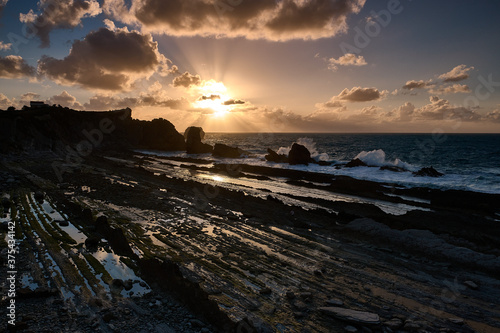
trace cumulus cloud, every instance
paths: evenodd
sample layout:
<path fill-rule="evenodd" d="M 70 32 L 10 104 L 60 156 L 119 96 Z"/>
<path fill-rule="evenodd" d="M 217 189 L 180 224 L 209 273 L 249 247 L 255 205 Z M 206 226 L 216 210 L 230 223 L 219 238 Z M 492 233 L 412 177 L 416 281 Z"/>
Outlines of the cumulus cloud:
<path fill-rule="evenodd" d="M 457 66 L 450 71 L 439 76 L 439 78 L 443 80 L 445 82 L 456 82 L 464 80 L 468 78 L 469 78 L 469 76 L 468 72 L 474 69 L 474 67 L 467 67 L 467 66 L 463 64 Z"/>
<path fill-rule="evenodd" d="M 472 121 L 476 121 L 482 118 L 480 114 L 475 111 L 471 109 L 466 108 L 462 106 L 455 106 L 451 104 L 448 100 L 442 99 L 436 96 L 430 96 L 430 103 L 416 110 L 414 118 L 420 120 L 451 120 Z"/>
<path fill-rule="evenodd" d="M 422 80 L 418 81 L 412 80 L 408 81 L 407 81 L 405 85 L 401 88 L 409 90 L 425 88 L 429 83 L 426 82 Z"/>
<path fill-rule="evenodd" d="M 0 78 L 7 78 L 11 79 L 15 78 L 32 77 L 36 76 L 36 69 L 28 64 L 21 56 L 10 55 L 5 57 L 0 57 Z"/>
<path fill-rule="evenodd" d="M 181 75 L 173 79 L 172 85 L 175 87 L 183 87 L 188 88 L 192 86 L 198 86 L 202 84 L 202 80 L 200 76 L 198 75 L 193 75 L 188 72 L 186 72 Z"/>
<path fill-rule="evenodd" d="M 73 96 L 66 91 L 63 91 L 61 94 L 52 96 L 47 100 L 47 104 L 52 105 L 60 105 L 64 107 L 66 107 L 77 110 L 81 110 L 84 108 L 83 105 L 78 102 L 76 97 Z"/>
<path fill-rule="evenodd" d="M 485 117 L 487 121 L 498 123 L 500 123 L 500 109 L 498 109 L 491 112 L 487 113 Z"/>
<path fill-rule="evenodd" d="M 465 93 L 469 93 L 471 92 L 470 88 L 466 85 L 458 84 L 453 84 L 455 85 L 447 86 L 440 86 L 429 89 L 429 93 L 436 95 L 448 94 Z"/>
<path fill-rule="evenodd" d="M 40 47 L 50 47 L 50 32 L 56 29 L 71 29 L 76 27 L 82 23 L 82 19 L 86 17 L 93 17 L 101 13 L 99 3 L 95 0 L 39 0 L 38 5 L 39 13 L 35 13 L 32 8 L 27 14 L 20 14 L 20 21 L 26 24 L 28 34 L 39 37 L 41 43 Z"/>
<path fill-rule="evenodd" d="M 159 53 L 157 45 L 150 34 L 142 34 L 136 31 L 129 31 L 125 28 L 112 31 L 101 27 L 99 30 L 91 32 L 82 41 L 75 41 L 68 56 L 63 59 L 56 59 L 52 57 L 44 56 L 39 60 L 38 67 L 39 72 L 57 83 L 65 85 L 79 85 L 88 89 L 97 89 L 118 91 L 130 89 L 135 81 L 151 76 L 160 66 L 165 66 L 169 60 Z"/>
<path fill-rule="evenodd" d="M 0 51 L 10 50 L 12 45 L 11 43 L 5 43 L 2 41 L 0 41 Z"/>
<path fill-rule="evenodd" d="M 363 56 L 358 56 L 354 54 L 350 53 L 348 53 L 343 56 L 339 57 L 338 59 L 332 58 L 331 57 L 328 61 L 328 68 L 333 71 L 336 71 L 338 68 L 338 66 L 362 66 L 367 65 L 367 64 Z"/>
<path fill-rule="evenodd" d="M 316 39 L 334 36 L 347 30 L 346 20 L 350 15 L 359 13 L 367 0 L 285 0 L 281 1 L 267 0 L 240 1 L 234 3 L 217 0 L 132 0 L 131 6 L 127 6 L 125 0 L 107 0 L 103 6 L 104 12 L 114 18 L 128 24 L 137 23 L 146 31 L 177 36 L 189 36 L 198 35 L 203 36 L 244 37 L 250 39 L 265 39 L 279 41 L 294 39 Z"/>
<path fill-rule="evenodd" d="M 333 97 L 331 101 L 362 102 L 373 101 L 378 100 L 384 97 L 388 92 L 384 91 L 380 92 L 377 88 L 368 88 L 354 87 L 350 90 L 346 88 L 337 96 Z"/>

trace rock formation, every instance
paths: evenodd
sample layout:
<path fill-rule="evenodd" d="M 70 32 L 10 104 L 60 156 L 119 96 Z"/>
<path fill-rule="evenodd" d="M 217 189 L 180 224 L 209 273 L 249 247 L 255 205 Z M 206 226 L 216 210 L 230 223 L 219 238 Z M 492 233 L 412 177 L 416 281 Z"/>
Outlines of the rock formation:
<path fill-rule="evenodd" d="M 224 144 L 220 144 L 218 143 L 214 145 L 214 147 L 212 155 L 215 157 L 232 158 L 238 158 L 243 156 L 244 155 L 248 155 L 249 153 L 239 148 L 235 147 L 231 147 Z"/>
<path fill-rule="evenodd" d="M 305 146 L 295 143 L 294 142 L 288 156 L 288 161 L 290 165 L 304 164 L 307 165 L 307 164 L 312 162 L 311 155 L 309 151 Z"/>
<path fill-rule="evenodd" d="M 268 148 L 267 150 L 268 154 L 264 156 L 267 161 L 279 163 L 288 163 L 288 158 L 287 156 L 283 154 L 279 154 L 272 150 L 273 149 Z"/>
<path fill-rule="evenodd" d="M 213 147 L 210 145 L 202 143 L 205 133 L 201 127 L 196 127 L 192 126 L 187 128 L 184 133 L 184 137 L 186 140 L 186 152 L 189 154 L 195 154 L 210 153 L 213 151 Z"/>

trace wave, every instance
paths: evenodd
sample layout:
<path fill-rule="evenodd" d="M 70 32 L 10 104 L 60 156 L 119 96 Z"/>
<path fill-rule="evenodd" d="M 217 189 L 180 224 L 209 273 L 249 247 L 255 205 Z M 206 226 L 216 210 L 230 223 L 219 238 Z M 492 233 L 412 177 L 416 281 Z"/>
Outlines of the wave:
<path fill-rule="evenodd" d="M 397 158 L 392 162 L 386 160 L 386 154 L 382 149 L 373 150 L 368 152 L 364 151 L 360 152 L 354 159 L 359 159 L 369 166 L 374 166 L 378 167 L 387 166 L 392 166 L 400 168 L 409 171 L 416 171 L 420 168 L 408 163 L 403 161 Z"/>
<path fill-rule="evenodd" d="M 319 153 L 316 147 L 316 144 L 312 138 L 305 137 L 303 138 L 299 138 L 296 142 L 296 143 L 304 146 L 308 149 L 311 154 L 311 158 L 312 158 L 317 161 L 330 161 L 330 156 L 326 153 Z M 283 154 L 288 155 L 291 149 L 291 146 L 287 147 L 280 147 L 277 152 L 279 154 Z"/>

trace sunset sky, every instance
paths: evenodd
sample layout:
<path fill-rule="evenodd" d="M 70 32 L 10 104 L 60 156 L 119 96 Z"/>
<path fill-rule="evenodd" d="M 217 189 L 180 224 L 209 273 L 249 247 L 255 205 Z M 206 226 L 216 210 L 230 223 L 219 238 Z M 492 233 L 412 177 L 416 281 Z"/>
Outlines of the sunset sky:
<path fill-rule="evenodd" d="M 181 133 L 189 125 L 201 126 L 208 132 L 390 132 L 500 132 L 500 1 L 433 0 L 178 0 L 46 0 L 34 1 L 0 0 L 0 109 L 29 105 L 29 100 L 40 100 L 80 110 L 107 110 L 130 107 L 135 118 L 146 119 L 162 117 L 171 121 Z"/>

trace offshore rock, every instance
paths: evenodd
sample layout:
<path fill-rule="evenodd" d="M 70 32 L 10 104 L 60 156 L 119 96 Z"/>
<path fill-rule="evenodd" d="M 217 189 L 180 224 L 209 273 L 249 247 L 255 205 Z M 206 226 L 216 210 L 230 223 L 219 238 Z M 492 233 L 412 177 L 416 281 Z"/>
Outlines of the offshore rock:
<path fill-rule="evenodd" d="M 290 165 L 304 164 L 307 165 L 307 164 L 312 162 L 311 155 L 309 151 L 305 146 L 295 143 L 294 142 L 288 156 L 288 161 Z"/>
<path fill-rule="evenodd" d="M 267 150 L 268 154 L 264 156 L 267 161 L 278 163 L 288 163 L 288 158 L 287 156 L 283 154 L 279 154 L 272 150 L 273 149 L 268 148 Z"/>
<path fill-rule="evenodd" d="M 440 177 L 444 175 L 436 170 L 431 166 L 432 167 L 425 167 L 416 172 L 413 173 L 414 176 L 423 177 L 425 176 L 430 177 Z"/>
<path fill-rule="evenodd" d="M 184 133 L 184 136 L 186 140 L 186 152 L 189 154 L 197 154 L 210 153 L 213 151 L 213 147 L 210 145 L 202 143 L 205 133 L 201 127 L 196 127 L 192 126 L 187 128 Z"/>
<path fill-rule="evenodd" d="M 216 143 L 214 147 L 212 154 L 214 157 L 233 158 L 239 158 L 243 156 L 241 155 L 245 155 L 249 153 L 237 147 L 231 147 L 224 144 L 222 144 Z"/>
<path fill-rule="evenodd" d="M 357 158 L 352 160 L 345 165 L 345 167 L 350 168 L 354 167 L 367 166 L 367 164 L 361 160 Z"/>

